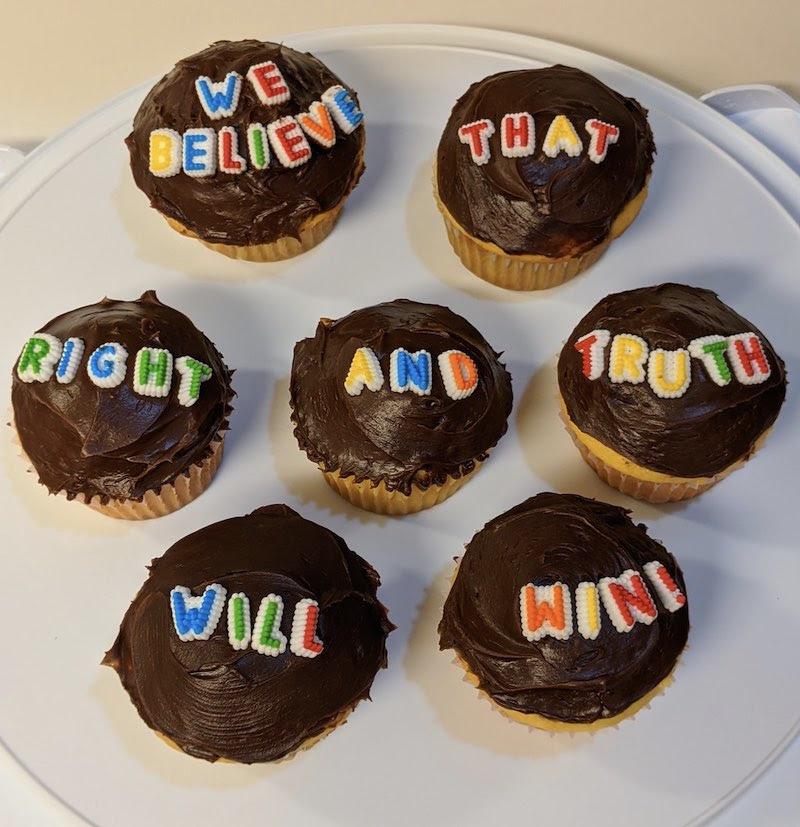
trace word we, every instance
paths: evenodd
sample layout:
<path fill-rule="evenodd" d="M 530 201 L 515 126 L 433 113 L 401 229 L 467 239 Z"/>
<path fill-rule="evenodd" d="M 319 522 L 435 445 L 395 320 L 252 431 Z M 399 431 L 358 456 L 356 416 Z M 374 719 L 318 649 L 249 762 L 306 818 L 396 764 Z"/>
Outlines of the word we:
<path fill-rule="evenodd" d="M 172 177 L 181 171 L 192 177 L 213 176 L 218 171 L 233 175 L 241 174 L 247 169 L 266 170 L 271 162 L 271 148 L 282 167 L 293 168 L 308 162 L 312 154 L 309 138 L 325 149 L 332 147 L 336 141 L 334 122 L 345 135 L 353 132 L 363 120 L 363 114 L 348 91 L 338 84 L 323 91 L 320 100 L 312 102 L 307 111 L 278 118 L 264 125 L 255 121 L 246 126 L 247 160 L 240 152 L 238 131 L 230 125 L 217 130 L 201 127 L 187 129 L 181 134 L 171 128 L 159 128 L 151 131 L 149 141 L 149 171 L 157 177 Z M 232 116 L 237 109 L 243 81 L 239 73 L 231 70 L 222 81 L 216 82 L 203 75 L 195 80 L 195 90 L 205 112 L 213 121 Z M 262 105 L 271 106 L 286 102 L 291 98 L 291 92 L 278 66 L 272 60 L 250 66 L 246 76 Z"/>
<path fill-rule="evenodd" d="M 410 391 L 421 396 L 429 395 L 432 387 L 432 360 L 429 351 L 421 350 L 412 353 L 402 348 L 393 350 L 390 356 L 390 388 L 395 392 Z M 474 392 L 478 384 L 478 372 L 474 361 L 466 354 L 459 350 L 448 350 L 438 356 L 437 361 L 447 395 L 454 400 L 464 399 Z M 378 391 L 383 387 L 384 377 L 379 360 L 370 347 L 359 347 L 353 357 L 343 385 L 350 396 L 359 396 L 365 387 L 374 392 Z"/>
<path fill-rule="evenodd" d="M 533 117 L 527 111 L 503 115 L 500 127 L 500 146 L 502 155 L 511 158 L 527 157 L 535 152 L 535 129 Z M 562 151 L 570 157 L 577 157 L 583 151 L 583 143 L 571 121 L 564 114 L 558 114 L 552 120 L 545 135 L 542 147 L 544 154 L 553 159 Z M 489 139 L 495 132 L 494 122 L 487 118 L 462 125 L 458 131 L 460 141 L 469 147 L 472 159 L 476 165 L 486 164 L 491 158 Z M 609 146 L 617 142 L 620 135 L 619 127 L 590 117 L 584 124 L 584 128 L 589 135 L 588 155 L 591 161 L 598 164 L 605 159 Z"/>
<path fill-rule="evenodd" d="M 611 341 L 607 375 L 612 383 L 627 382 L 637 384 L 646 380 L 656 395 L 662 398 L 679 398 L 686 392 L 691 382 L 691 357 L 699 359 L 713 382 L 720 387 L 731 383 L 733 375 L 741 384 L 756 384 L 764 382 L 771 375 L 771 369 L 758 336 L 751 332 L 727 336 L 711 335 L 693 339 L 686 348 L 672 350 L 656 349 L 650 350 L 645 340 L 638 336 L 626 333 L 617 334 L 612 339 L 608 330 L 595 329 L 575 342 L 574 347 L 581 355 L 583 373 L 590 381 L 599 378 L 605 371 L 604 351 Z"/>
<path fill-rule="evenodd" d="M 289 640 L 280 630 L 284 609 L 284 602 L 281 596 L 271 593 L 261 600 L 255 619 L 251 626 L 250 600 L 244 593 L 238 592 L 231 595 L 227 605 L 227 626 L 229 643 L 236 651 L 251 648 L 263 655 L 274 657 L 284 653 L 288 645 L 291 652 L 298 657 L 315 658 L 325 648 L 317 636 L 318 602 L 309 598 L 300 599 L 295 606 Z M 202 595 L 194 596 L 186 586 L 177 586 L 169 593 L 174 627 L 180 641 L 208 640 L 216 629 L 225 605 L 227 591 L 221 584 L 213 583 L 206 587 Z"/>
<path fill-rule="evenodd" d="M 621 633 L 629 633 L 637 622 L 650 625 L 659 613 L 640 573 L 630 568 L 617 577 L 604 577 L 597 583 L 585 581 L 578 585 L 575 598 L 578 632 L 585 639 L 595 640 L 600 633 L 602 621 L 600 609 L 601 601 L 615 629 Z M 569 587 L 560 582 L 550 585 L 539 586 L 529 583 L 520 589 L 519 602 L 523 636 L 531 642 L 550 636 L 559 640 L 567 640 L 573 633 L 572 597 Z M 657 561 L 651 561 L 643 567 L 663 605 L 670 612 L 674 612 L 686 605 L 686 598 L 663 565 Z"/>
<path fill-rule="evenodd" d="M 133 375 L 133 390 L 138 394 L 150 397 L 167 397 L 172 387 L 173 368 L 181 375 L 177 398 L 181 406 L 190 407 L 198 400 L 202 383 L 211 377 L 212 369 L 204 363 L 189 356 L 182 356 L 174 360 L 171 352 L 165 349 L 145 347 L 137 351 Z M 17 375 L 24 383 L 47 382 L 54 374 L 59 384 L 70 384 L 76 376 L 85 350 L 85 340 L 72 336 L 62 343 L 57 337 L 44 333 L 37 333 L 26 342 L 17 365 Z M 127 371 L 128 351 L 121 343 L 109 342 L 96 348 L 88 357 L 86 369 L 91 382 L 97 386 L 108 389 L 116 387 L 124 381 Z"/>

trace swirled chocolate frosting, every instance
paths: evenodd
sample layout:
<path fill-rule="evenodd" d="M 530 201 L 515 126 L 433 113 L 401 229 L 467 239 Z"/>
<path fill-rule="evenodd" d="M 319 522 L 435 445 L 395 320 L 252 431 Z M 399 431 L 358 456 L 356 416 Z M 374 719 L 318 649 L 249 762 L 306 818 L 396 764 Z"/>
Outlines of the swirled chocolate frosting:
<path fill-rule="evenodd" d="M 659 561 L 685 595 L 685 586 L 679 565 L 662 545 L 649 537 L 643 525 L 634 525 L 625 509 L 575 495 L 540 493 L 490 521 L 467 545 L 447 600 L 439 628 L 441 649 L 454 649 L 478 679 L 480 688 L 502 707 L 563 722 L 588 723 L 617 715 L 648 693 L 670 674 L 686 642 L 690 626 L 687 605 L 672 613 L 664 608 L 648 583 L 642 566 L 652 561 Z M 574 597 L 579 582 L 598 582 L 605 577 L 617 577 L 630 568 L 638 572 L 647 584 L 659 613 L 649 626 L 637 621 L 628 633 L 618 632 L 601 607 L 601 627 L 596 640 L 585 639 L 576 628 L 566 641 L 548 636 L 529 642 L 522 633 L 519 593 L 526 584 L 549 585 L 559 581 L 569 587 Z"/>
<path fill-rule="evenodd" d="M 400 299 L 353 312 L 338 321 L 321 319 L 314 337 L 300 341 L 295 347 L 290 386 L 292 416 L 299 445 L 309 458 L 327 471 L 338 470 L 342 476 L 385 483 L 388 489 L 410 494 L 412 485 L 425 489 L 472 470 L 505 433 L 512 404 L 511 378 L 496 353 L 474 326 L 446 307 Z M 389 387 L 390 355 L 397 348 L 429 351 L 433 367 L 431 395 L 421 396 L 411 392 L 397 393 Z M 478 384 L 472 395 L 455 401 L 447 395 L 437 364 L 438 355 L 452 349 L 464 351 L 477 366 Z M 343 385 L 355 352 L 363 346 L 373 349 L 385 378 L 380 391 L 363 390 L 358 396 L 350 396 Z"/>
<path fill-rule="evenodd" d="M 148 291 L 135 301 L 107 300 L 62 314 L 38 329 L 63 341 L 75 336 L 85 342 L 85 351 L 73 381 L 61 385 L 54 376 L 45 382 L 24 383 L 13 370 L 12 400 L 15 424 L 22 447 L 43 484 L 53 493 L 64 492 L 70 500 L 80 494 L 88 498 L 140 500 L 147 491 L 169 483 L 211 454 L 212 444 L 227 427 L 233 393 L 230 383 L 231 374 L 213 343 L 182 313 L 161 303 L 153 291 Z M 188 408 L 178 402 L 179 375 L 174 374 L 169 395 L 162 398 L 135 394 L 132 384 L 136 354 L 141 347 L 166 348 L 176 359 L 186 355 L 211 367 L 212 376 L 202 383 L 197 401 Z M 108 342 L 119 342 L 128 352 L 126 379 L 115 388 L 102 388 L 92 383 L 85 364 L 93 350 Z"/>
<path fill-rule="evenodd" d="M 386 637 L 393 627 L 375 593 L 380 582 L 376 571 L 332 532 L 305 519 L 284 504 L 258 508 L 252 514 L 215 523 L 180 540 L 151 564 L 150 574 L 125 615 L 117 639 L 103 661 L 115 669 L 144 722 L 191 755 L 213 761 L 222 758 L 243 763 L 279 760 L 335 724 L 368 694 L 378 669 L 386 667 Z M 170 591 L 181 584 L 199 595 L 213 582 L 225 587 L 227 594 L 244 593 L 249 599 L 253 620 L 262 599 L 272 593 L 283 598 L 282 633 L 289 639 L 295 604 L 306 597 L 319 603 L 317 635 L 325 648 L 314 658 L 298 657 L 288 649 L 278 656 L 265 655 L 253 649 L 236 650 L 229 644 L 225 610 L 208 640 L 180 641 L 171 616 Z"/>
<path fill-rule="evenodd" d="M 646 468 L 679 477 L 709 477 L 750 456 L 759 437 L 775 422 L 786 394 L 785 365 L 760 330 L 719 299 L 712 291 L 687 285 L 668 283 L 605 296 L 578 324 L 562 349 L 558 364 L 558 384 L 569 417 L 578 428 L 625 457 Z M 743 384 L 734 379 L 722 388 L 714 383 L 700 361 L 692 357 L 690 386 L 680 398 L 659 398 L 647 383 L 611 382 L 608 375 L 609 347 L 604 350 L 604 374 L 590 382 L 582 372 L 581 355 L 574 348 L 576 340 L 596 329 L 607 329 L 612 337 L 622 332 L 641 336 L 652 350 L 687 348 L 692 339 L 714 334 L 726 336 L 752 332 L 759 337 L 772 374 L 761 384 Z"/>
<path fill-rule="evenodd" d="M 436 168 L 439 198 L 458 224 L 472 236 L 495 244 L 510 254 L 533 254 L 557 258 L 582 253 L 606 240 L 613 222 L 625 205 L 643 189 L 650 173 L 655 147 L 645 109 L 634 99 L 624 97 L 590 75 L 577 69 L 559 65 L 549 68 L 500 72 L 470 86 L 453 108 L 438 147 Z M 500 149 L 500 126 L 504 114 L 527 112 L 534 118 L 535 152 L 527 157 L 504 157 Z M 576 158 L 561 152 L 553 159 L 544 154 L 542 146 L 551 121 L 559 114 L 567 116 L 585 146 Z M 485 118 L 492 120 L 496 131 L 489 139 L 491 159 L 484 165 L 474 164 L 468 147 L 460 142 L 458 130 L 463 125 Z M 587 150 L 589 136 L 584 125 L 591 118 L 615 125 L 621 132 L 601 163 L 591 162 Z"/>
<path fill-rule="evenodd" d="M 218 171 L 209 177 L 192 177 L 181 172 L 165 179 L 149 172 L 149 136 L 153 129 L 170 128 L 182 134 L 187 128 L 205 127 L 217 130 L 228 125 L 237 129 L 239 152 L 248 161 L 247 127 L 251 122 L 265 125 L 282 117 L 303 112 L 331 86 L 343 85 L 357 101 L 356 93 L 315 57 L 278 44 L 254 40 L 220 41 L 180 62 L 151 89 L 135 116 L 131 134 L 126 138 L 134 180 L 160 213 L 174 219 L 205 241 L 236 245 L 268 244 L 282 237 L 298 237 L 302 223 L 337 206 L 356 185 L 364 169 L 363 156 L 365 133 L 363 125 L 348 135 L 336 128 L 336 143 L 329 149 L 311 141 L 311 160 L 295 168 L 284 168 L 274 156 L 267 170 L 254 169 L 250 162 L 244 173 L 233 175 Z M 194 86 L 199 75 L 221 82 L 229 71 L 236 71 L 244 78 L 237 107 L 231 116 L 212 120 L 203 109 Z M 288 101 L 274 105 L 263 105 L 245 76 L 250 66 L 267 61 L 276 62 L 292 95 Z"/>

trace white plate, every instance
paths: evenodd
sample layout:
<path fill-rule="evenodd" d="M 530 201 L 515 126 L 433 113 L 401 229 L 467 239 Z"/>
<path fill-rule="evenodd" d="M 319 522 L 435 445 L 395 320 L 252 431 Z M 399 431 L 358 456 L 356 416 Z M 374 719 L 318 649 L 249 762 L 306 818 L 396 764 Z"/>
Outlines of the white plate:
<path fill-rule="evenodd" d="M 0 485 L 5 548 L 0 606 L 2 682 L 0 733 L 7 746 L 41 783 L 89 820 L 104 825 L 170 824 L 190 818 L 315 824 L 502 823 L 514 819 L 663 824 L 695 822 L 718 810 L 761 771 L 798 729 L 800 603 L 797 599 L 796 472 L 800 441 L 793 393 L 764 450 L 750 466 L 688 506 L 656 507 L 636 503 L 603 486 L 582 462 L 556 419 L 553 358 L 580 315 L 607 292 L 674 279 L 711 287 L 767 333 L 793 372 L 798 362 L 800 187 L 785 165 L 725 119 L 670 87 L 603 58 L 533 38 L 464 28 L 397 26 L 321 32 L 288 39 L 293 46 L 314 51 L 359 90 L 368 116 L 367 173 L 330 240 L 298 260 L 267 266 L 229 261 L 170 232 L 131 183 L 123 139 L 147 84 L 105 107 L 35 153 L 0 189 L 0 255 L 6 280 L 1 356 L 8 367 L 32 329 L 58 313 L 108 294 L 127 299 L 153 286 L 216 341 L 237 373 L 238 403 L 220 476 L 203 498 L 173 516 L 143 524 L 115 523 L 75 504 L 47 498 L 6 441 Z M 390 667 L 374 682 L 374 704 L 363 704 L 340 731 L 289 763 L 276 766 L 209 765 L 170 750 L 142 724 L 113 672 L 98 665 L 152 557 L 198 526 L 282 500 L 342 534 L 383 576 L 382 596 L 399 628 L 390 638 Z M 541 489 L 578 492 L 628 506 L 680 558 L 690 593 L 693 629 L 675 684 L 636 719 L 592 737 L 551 736 L 511 724 L 488 708 L 437 646 L 436 628 L 452 557 L 487 519 Z M 580 66 L 648 106 L 659 150 L 649 198 L 633 228 L 585 275 L 547 294 L 515 295 L 485 285 L 462 268 L 448 246 L 430 191 L 430 161 L 450 106 L 470 82 L 495 71 L 558 62 Z M 317 319 L 397 296 L 445 303 L 474 322 L 507 357 L 517 397 L 508 432 L 479 476 L 452 500 L 429 512 L 397 521 L 363 514 L 336 498 L 295 445 L 288 422 L 287 381 L 293 342 L 313 332 Z"/>

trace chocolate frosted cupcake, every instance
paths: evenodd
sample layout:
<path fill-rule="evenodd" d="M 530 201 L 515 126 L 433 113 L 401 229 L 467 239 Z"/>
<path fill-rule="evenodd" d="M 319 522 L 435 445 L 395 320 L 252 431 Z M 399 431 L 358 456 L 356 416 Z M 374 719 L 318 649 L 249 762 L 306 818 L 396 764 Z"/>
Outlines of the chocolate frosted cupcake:
<path fill-rule="evenodd" d="M 380 577 L 334 533 L 303 518 L 286 505 L 271 505 L 246 516 L 220 521 L 183 538 L 150 565 L 150 574 L 125 615 L 116 641 L 103 661 L 116 670 L 145 724 L 186 753 L 211 761 L 222 759 L 243 763 L 276 761 L 309 746 L 340 724 L 363 698 L 367 698 L 377 671 L 386 666 L 386 637 L 393 627 L 376 595 Z"/>
<path fill-rule="evenodd" d="M 633 99 L 624 97 L 584 71 L 560 65 L 541 69 L 501 72 L 472 85 L 456 103 L 440 140 L 436 159 L 435 194 L 453 248 L 466 267 L 481 278 L 505 288 L 527 290 L 547 288 L 562 283 L 595 262 L 610 243 L 631 224 L 644 202 L 655 148 L 645 109 Z"/>
<path fill-rule="evenodd" d="M 454 649 L 470 680 L 509 718 L 543 729 L 591 730 L 617 723 L 640 710 L 667 684 L 688 637 L 689 619 L 682 573 L 674 558 L 639 525 L 632 523 L 626 510 L 575 495 L 540 493 L 489 522 L 467 545 L 444 608 L 440 629 L 440 649 Z"/>
<path fill-rule="evenodd" d="M 25 344 L 13 372 L 12 399 L 14 422 L 21 446 L 42 483 L 50 492 L 81 501 L 107 515 L 128 519 L 141 519 L 166 515 L 193 500 L 208 486 L 221 460 L 223 442 L 231 409 L 231 374 L 213 343 L 183 314 L 161 303 L 151 290 L 136 301 L 106 300 L 62 314 L 41 327 Z"/>
<path fill-rule="evenodd" d="M 433 506 L 450 496 L 473 474 L 505 432 L 512 403 L 511 378 L 496 353 L 474 326 L 445 307 L 401 299 L 356 311 L 337 321 L 321 319 L 314 337 L 296 344 L 290 386 L 292 414 L 297 442 L 335 490 L 356 505 L 378 513 L 405 514 Z"/>
<path fill-rule="evenodd" d="M 132 132 L 127 139 L 134 179 L 151 203 L 179 233 L 198 238 L 209 247 L 234 258 L 256 261 L 272 261 L 292 257 L 318 244 L 331 232 L 344 202 L 364 171 L 364 128 L 356 94 L 316 58 L 279 44 L 248 40 L 236 42 L 221 41 L 178 63 L 147 95 L 135 117 Z"/>
<path fill-rule="evenodd" d="M 685 500 L 705 491 L 751 457 L 778 416 L 786 391 L 785 366 L 763 334 L 709 290 L 670 283 L 606 296 L 578 324 L 560 352 L 558 371 L 562 416 L 581 455 L 603 480 L 626 494 L 652 502 Z"/>

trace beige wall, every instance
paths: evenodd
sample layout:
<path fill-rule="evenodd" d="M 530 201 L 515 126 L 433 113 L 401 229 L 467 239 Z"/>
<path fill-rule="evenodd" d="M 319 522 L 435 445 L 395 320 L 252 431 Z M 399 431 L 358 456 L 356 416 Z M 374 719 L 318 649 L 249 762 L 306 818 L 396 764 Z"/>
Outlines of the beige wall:
<path fill-rule="evenodd" d="M 770 82 L 800 97 L 800 0 L 679 0 L 650 2 L 626 0 L 418 0 L 340 0 L 333 2 L 286 0 L 251 1 L 207 0 L 4 0 L 0 14 L 0 143 L 23 144 L 27 148 L 91 109 L 133 85 L 169 68 L 175 60 L 217 39 L 250 36 L 273 40 L 292 32 L 330 26 L 391 21 L 457 23 L 509 29 L 557 40 L 605 54 L 651 73 L 696 95 L 720 86 L 749 82 Z"/>

